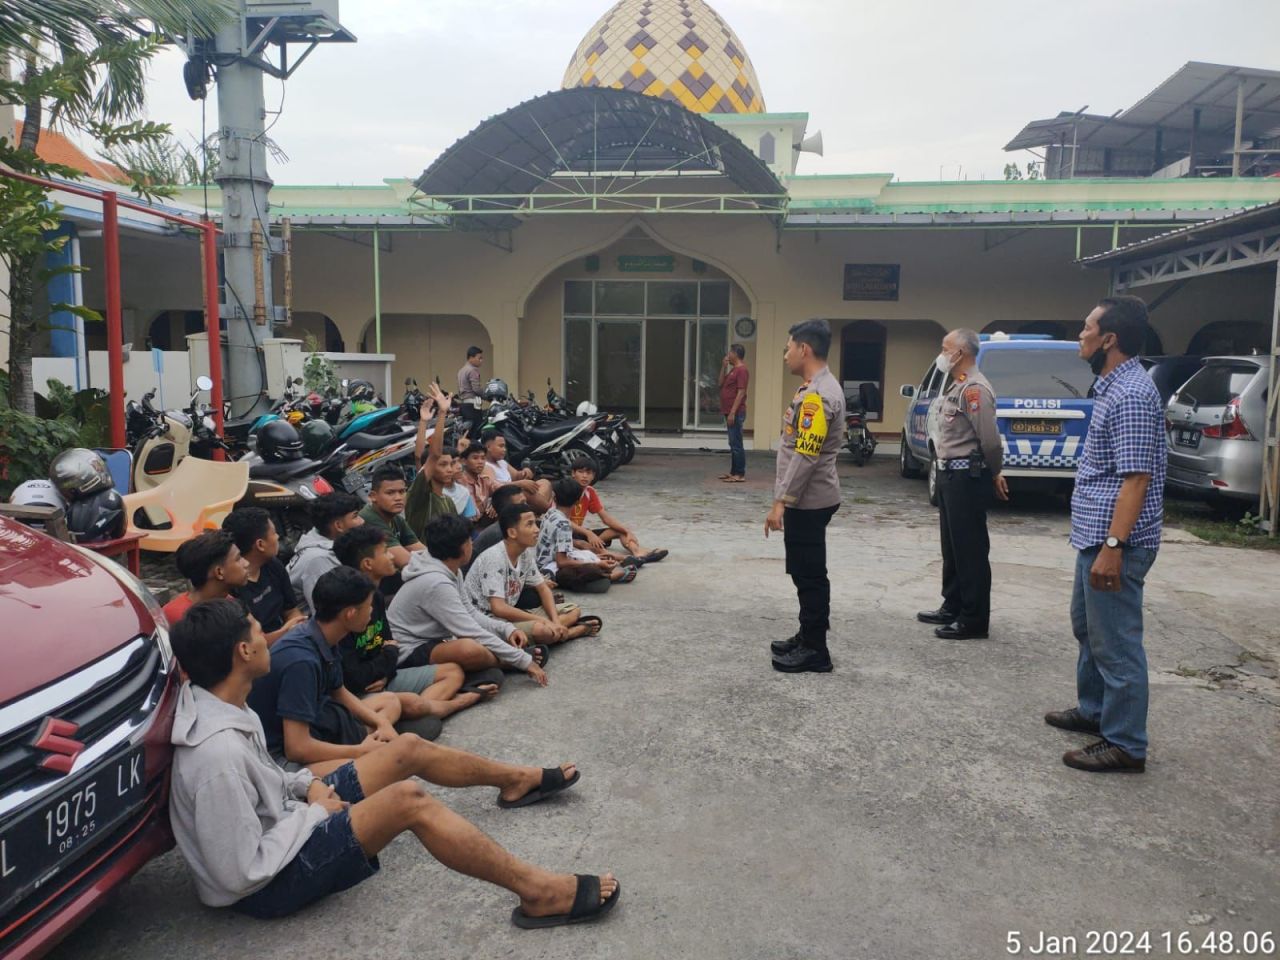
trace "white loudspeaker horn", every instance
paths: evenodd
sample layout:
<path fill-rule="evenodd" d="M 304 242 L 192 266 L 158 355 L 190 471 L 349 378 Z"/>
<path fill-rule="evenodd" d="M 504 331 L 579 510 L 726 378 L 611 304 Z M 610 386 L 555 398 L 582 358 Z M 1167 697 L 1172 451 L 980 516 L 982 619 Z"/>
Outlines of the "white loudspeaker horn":
<path fill-rule="evenodd" d="M 822 156 L 824 150 L 822 132 L 818 131 L 806 138 L 798 145 L 797 150 L 800 152 L 807 152 Z"/>

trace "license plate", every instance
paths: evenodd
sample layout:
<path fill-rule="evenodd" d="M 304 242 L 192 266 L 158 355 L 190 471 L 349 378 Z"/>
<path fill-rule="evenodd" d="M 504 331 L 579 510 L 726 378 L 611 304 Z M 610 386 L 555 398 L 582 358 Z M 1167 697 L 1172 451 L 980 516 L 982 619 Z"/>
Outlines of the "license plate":
<path fill-rule="evenodd" d="M 587 438 L 587 445 L 594 449 L 600 449 L 605 446 L 604 442 L 598 437 L 593 435 Z"/>
<path fill-rule="evenodd" d="M 1061 433 L 1062 421 L 1049 419 L 1013 419 L 1010 425 L 1010 432 L 1016 434 L 1043 435 L 1056 435 Z"/>
<path fill-rule="evenodd" d="M 146 795 L 144 748 L 138 747 L 101 766 L 89 777 L 80 779 L 5 826 L 0 836 L 0 913 L 7 912 L 12 902 L 51 878 L 65 862 L 72 860 L 98 836 L 105 835 L 116 822 L 124 818 Z"/>
<path fill-rule="evenodd" d="M 1174 444 L 1186 447 L 1198 447 L 1201 436 L 1201 431 L 1194 429 L 1188 429 L 1176 428 L 1174 431 Z"/>

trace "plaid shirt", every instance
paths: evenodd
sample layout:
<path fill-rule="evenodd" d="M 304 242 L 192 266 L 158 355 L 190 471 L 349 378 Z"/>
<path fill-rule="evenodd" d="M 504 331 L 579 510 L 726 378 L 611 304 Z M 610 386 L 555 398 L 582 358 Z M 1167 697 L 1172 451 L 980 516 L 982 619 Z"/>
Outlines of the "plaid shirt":
<path fill-rule="evenodd" d="M 1149 474 L 1150 481 L 1139 516 L 1127 540 L 1130 545 L 1156 549 L 1160 546 L 1167 453 L 1163 406 L 1158 392 L 1136 358 L 1131 358 L 1097 381 L 1094 388 L 1095 404 L 1082 455 L 1078 464 L 1072 503 L 1071 545 L 1080 551 L 1103 543 L 1107 537 L 1122 482 L 1127 474 Z"/>

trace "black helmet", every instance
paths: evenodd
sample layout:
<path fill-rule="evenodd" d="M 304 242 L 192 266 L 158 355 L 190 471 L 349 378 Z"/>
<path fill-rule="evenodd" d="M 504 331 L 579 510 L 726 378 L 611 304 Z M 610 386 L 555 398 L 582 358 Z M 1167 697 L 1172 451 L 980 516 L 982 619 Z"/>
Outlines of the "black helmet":
<path fill-rule="evenodd" d="M 376 391 L 373 385 L 369 381 L 362 379 L 354 379 L 349 381 L 347 393 L 348 398 L 354 401 L 358 401 L 373 402 L 376 397 Z"/>
<path fill-rule="evenodd" d="M 485 401 L 496 402 L 505 401 L 509 399 L 510 394 L 508 386 L 505 381 L 499 378 L 493 378 L 485 386 L 482 396 Z"/>
<path fill-rule="evenodd" d="M 113 481 L 104 459 L 94 451 L 86 448 L 70 448 L 57 455 L 50 465 L 49 478 L 63 498 L 70 502 L 113 487 Z"/>
<path fill-rule="evenodd" d="M 285 420 L 278 419 L 266 423 L 257 433 L 256 450 L 265 462 L 282 462 L 303 459 L 303 442 L 296 429 Z"/>
<path fill-rule="evenodd" d="M 332 440 L 333 430 L 329 423 L 322 419 L 312 419 L 302 425 L 301 432 L 304 455 L 317 460 L 323 454 Z"/>
<path fill-rule="evenodd" d="M 124 534 L 126 523 L 124 501 L 112 487 L 77 500 L 70 504 L 66 517 L 67 527 L 77 543 L 91 543 L 118 538 Z"/>

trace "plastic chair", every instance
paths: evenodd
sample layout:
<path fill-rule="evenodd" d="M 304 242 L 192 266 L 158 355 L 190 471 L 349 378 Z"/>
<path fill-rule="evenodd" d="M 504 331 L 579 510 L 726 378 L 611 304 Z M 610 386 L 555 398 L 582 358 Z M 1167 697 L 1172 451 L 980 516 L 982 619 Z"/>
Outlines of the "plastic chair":
<path fill-rule="evenodd" d="M 166 480 L 157 487 L 124 497 L 128 534 L 142 534 L 141 549 L 160 552 L 175 552 L 181 544 L 208 529 L 216 529 L 246 492 L 249 478 L 249 464 L 245 462 L 220 463 L 189 456 L 182 460 Z M 170 529 L 147 529 L 136 525 L 135 516 L 142 507 L 158 508 L 164 512 L 172 525 Z"/>
<path fill-rule="evenodd" d="M 113 483 L 116 490 L 122 497 L 132 491 L 132 470 L 133 458 L 130 450 L 115 448 L 96 448 L 95 452 L 102 456 L 112 477 Z"/>

